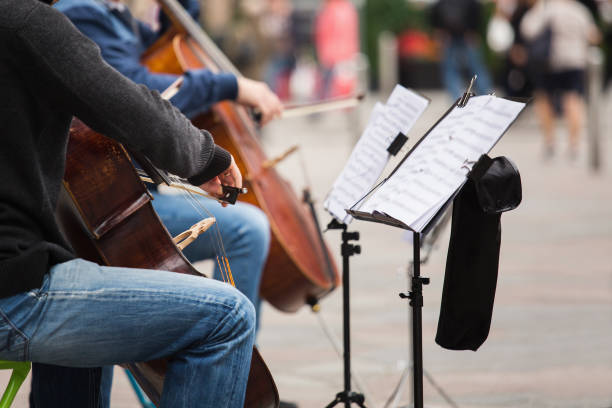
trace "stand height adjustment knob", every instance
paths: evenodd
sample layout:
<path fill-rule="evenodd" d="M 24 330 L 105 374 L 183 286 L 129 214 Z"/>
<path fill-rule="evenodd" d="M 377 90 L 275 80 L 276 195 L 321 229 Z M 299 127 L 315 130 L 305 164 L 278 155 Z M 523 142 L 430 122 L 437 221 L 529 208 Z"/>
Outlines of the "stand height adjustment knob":
<path fill-rule="evenodd" d="M 413 288 L 415 284 L 420 286 L 423 285 L 428 285 L 430 282 L 430 278 L 428 277 L 423 277 L 421 276 L 415 277 L 413 275 L 412 280 Z"/>
<path fill-rule="evenodd" d="M 347 243 L 343 243 L 341 246 L 341 252 L 343 256 L 350 256 L 361 253 L 361 249 L 360 245 L 355 245 Z"/>
<path fill-rule="evenodd" d="M 414 307 L 422 307 L 423 305 L 423 299 L 422 292 L 418 291 L 419 292 L 408 292 L 408 294 L 402 293 L 399 294 L 400 298 L 405 299 L 410 299 L 410 300 L 409 304 Z"/>
<path fill-rule="evenodd" d="M 426 277 L 419 277 L 419 280 L 420 278 L 422 284 L 424 285 L 428 285 L 430 282 L 430 278 Z"/>
<path fill-rule="evenodd" d="M 352 232 L 348 232 L 346 231 L 342 233 L 342 239 L 345 241 L 355 240 L 356 241 L 360 239 L 360 234 L 358 231 Z"/>

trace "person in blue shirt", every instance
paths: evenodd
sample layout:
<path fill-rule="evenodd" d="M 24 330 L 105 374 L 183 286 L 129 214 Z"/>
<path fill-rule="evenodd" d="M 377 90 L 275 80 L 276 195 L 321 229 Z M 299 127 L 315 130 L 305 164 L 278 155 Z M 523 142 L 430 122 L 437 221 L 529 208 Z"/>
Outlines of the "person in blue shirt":
<path fill-rule="evenodd" d="M 162 92 L 176 81 L 178 75 L 153 73 L 139 61 L 142 53 L 158 39 L 169 25 L 167 18 L 160 17 L 161 29 L 156 31 L 146 24 L 134 18 L 127 7 L 119 1 L 101 0 L 61 0 L 53 6 L 66 15 L 81 32 L 97 43 L 100 48 L 103 59 L 118 71 L 135 82 Z M 199 200 L 216 219 L 220 229 L 224 247 L 229 259 L 237 288 L 247 296 L 254 305 L 259 317 L 260 301 L 258 294 L 261 276 L 268 252 L 270 231 L 266 216 L 256 207 L 243 203 L 223 208 L 211 200 L 199 197 Z M 238 103 L 255 109 L 261 113 L 261 123 L 265 124 L 282 113 L 282 105 L 278 98 L 264 83 L 226 73 L 214 73 L 206 69 L 189 70 L 182 75 L 183 81 L 177 92 L 169 101 L 190 118 L 208 110 L 214 103 L 225 100 L 234 100 Z M 83 407 L 90 399 L 90 394 L 100 389 L 101 406 L 108 407 L 112 380 L 112 367 L 106 367 L 102 370 L 71 369 L 38 364 L 33 367 L 31 406 L 38 408 L 66 406 Z M 170 234 L 174 236 L 186 230 L 203 218 L 182 195 L 161 194 L 153 188 L 153 205 Z M 184 253 L 191 262 L 215 258 L 215 241 L 204 234 L 185 249 Z M 180 0 L 184 7 L 195 18 L 200 10 L 197 0 Z M 215 261 L 214 277 L 221 280 L 221 272 Z M 65 392 L 69 393 L 70 405 L 67 404 Z"/>
<path fill-rule="evenodd" d="M 177 79 L 178 75 L 153 73 L 141 63 L 140 57 L 165 31 L 170 24 L 167 18 L 162 14 L 160 19 L 161 27 L 156 31 L 146 24 L 134 18 L 125 4 L 119 1 L 103 0 L 60 0 L 54 7 L 64 13 L 81 32 L 98 44 L 101 50 L 103 59 L 124 75 L 136 82 L 161 92 L 166 89 Z M 214 103 L 225 100 L 236 100 L 238 103 L 256 108 L 262 115 L 262 125 L 282 113 L 282 104 L 278 98 L 265 83 L 244 78 L 239 78 L 229 73 L 214 73 L 207 69 L 188 70 L 183 76 L 183 82 L 177 94 L 169 100 L 188 117 L 193 117 L 199 113 L 207 111 Z M 196 20 L 199 13 L 198 0 L 180 0 L 187 10 Z"/>

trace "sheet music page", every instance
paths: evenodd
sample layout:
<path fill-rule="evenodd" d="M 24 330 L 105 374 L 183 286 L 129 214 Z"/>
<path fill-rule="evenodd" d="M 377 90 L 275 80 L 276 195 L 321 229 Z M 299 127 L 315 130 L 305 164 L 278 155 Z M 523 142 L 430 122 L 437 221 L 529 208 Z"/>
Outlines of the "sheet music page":
<path fill-rule="evenodd" d="M 415 149 L 385 184 L 372 194 L 361 210 L 372 213 L 376 211 L 400 220 L 416 231 L 421 231 L 441 207 L 463 183 L 473 163 L 483 154 L 488 153 L 525 106 L 525 104 L 489 95 L 472 97 L 464 108 L 455 107 L 426 137 Z"/>
<path fill-rule="evenodd" d="M 400 131 L 406 135 L 429 104 L 427 99 L 397 84 L 385 105 L 377 103 L 374 108 L 367 126 L 351 154 L 344 168 L 334 184 L 324 203 L 325 208 L 337 219 L 347 225 L 353 218 L 344 212 L 369 192 L 382 173 L 390 157 L 387 149 Z"/>

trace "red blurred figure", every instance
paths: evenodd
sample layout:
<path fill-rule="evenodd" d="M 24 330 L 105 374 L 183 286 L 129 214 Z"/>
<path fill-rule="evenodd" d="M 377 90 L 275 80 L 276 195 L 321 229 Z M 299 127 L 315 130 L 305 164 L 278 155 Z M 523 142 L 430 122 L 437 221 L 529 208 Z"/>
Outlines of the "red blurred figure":
<path fill-rule="evenodd" d="M 317 94 L 320 99 L 350 94 L 354 91 L 357 81 L 356 70 L 351 67 L 359 50 L 359 33 L 358 14 L 353 4 L 347 0 L 325 0 L 317 16 L 315 26 L 315 41 L 317 56 L 320 66 L 320 75 Z"/>

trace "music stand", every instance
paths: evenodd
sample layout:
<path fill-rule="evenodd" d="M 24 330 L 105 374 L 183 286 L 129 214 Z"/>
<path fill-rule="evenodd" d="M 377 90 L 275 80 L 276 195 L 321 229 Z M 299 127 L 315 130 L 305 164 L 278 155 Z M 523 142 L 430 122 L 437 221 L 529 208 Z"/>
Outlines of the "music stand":
<path fill-rule="evenodd" d="M 350 209 L 344 210 L 350 215 L 359 220 L 374 222 L 412 231 L 413 243 L 413 271 L 411 281 L 411 289 L 408 295 L 401 293 L 400 297 L 410 299 L 409 304 L 412 308 L 413 387 L 414 408 L 423 408 L 423 366 L 422 331 L 423 285 L 429 284 L 429 279 L 420 275 L 421 258 L 420 253 L 422 240 L 436 224 L 461 190 L 464 184 L 460 184 L 436 211 L 430 219 L 425 218 L 413 225 L 419 225 L 414 228 L 399 220 L 382 212 L 375 211 L 367 212 Z M 476 78 L 474 77 L 466 91 L 437 122 L 411 149 L 388 177 L 376 186 L 353 207 L 354 208 L 358 206 L 375 191 L 381 186 L 388 181 L 419 146 L 455 108 L 464 108 L 472 97 L 471 88 Z M 523 110 L 524 106 L 518 110 L 517 116 L 507 115 L 511 119 L 505 126 L 489 148 L 492 148 L 515 120 L 519 113 Z M 471 171 L 470 165 L 475 164 L 466 158 L 461 167 Z M 488 153 L 484 150 L 481 154 Z"/>
<path fill-rule="evenodd" d="M 337 393 L 335 399 L 325 407 L 330 408 L 340 403 L 344 403 L 345 408 L 349 408 L 352 402 L 360 407 L 365 408 L 365 398 L 363 394 L 351 391 L 351 366 L 350 343 L 350 292 L 349 288 L 350 278 L 349 258 L 354 255 L 361 254 L 361 247 L 350 243 L 350 241 L 359 241 L 359 232 L 347 232 L 347 225 L 338 221 L 334 217 L 327 227 L 329 229 L 337 229 L 342 230 L 342 236 L 341 253 L 343 260 L 342 270 L 343 302 L 343 339 L 344 387 L 343 391 Z"/>
<path fill-rule="evenodd" d="M 363 394 L 351 391 L 351 368 L 350 345 L 350 292 L 349 288 L 350 280 L 350 273 L 349 260 L 350 256 L 356 255 L 361 253 L 361 247 L 350 243 L 350 241 L 359 241 L 359 232 L 348 232 L 346 224 L 334 218 L 328 225 L 326 229 L 337 229 L 342 230 L 342 238 L 341 253 L 343 260 L 342 274 L 343 298 L 343 349 L 344 371 L 344 390 L 338 393 L 335 398 L 326 408 L 330 408 L 339 403 L 344 403 L 346 408 L 349 408 L 351 403 L 355 403 L 359 406 L 365 408 L 365 398 Z M 399 131 L 386 150 L 390 155 L 394 156 L 398 154 L 408 139 L 402 132 Z"/>
<path fill-rule="evenodd" d="M 421 248 L 425 247 L 425 256 L 420 261 L 420 265 L 426 264 L 433 250 L 438 238 L 448 223 L 451 217 L 451 211 L 448 209 L 432 229 L 428 237 L 424 237 L 421 243 Z M 404 385 L 407 381 L 409 372 L 412 368 L 409 364 L 404 369 L 396 386 L 384 406 L 384 408 L 394 408 L 399 395 L 403 392 Z M 407 273 L 412 279 L 414 267 L 414 259 L 409 262 Z M 402 299 L 409 298 L 409 295 L 405 295 L 403 292 L 399 295 Z M 443 397 L 448 400 L 448 397 L 440 389 L 437 391 L 441 392 Z M 413 325 L 411 318 L 409 326 Z M 424 369 L 422 373 L 427 374 Z"/>
<path fill-rule="evenodd" d="M 430 231 L 444 213 L 460 189 L 459 189 L 440 209 L 428 224 L 421 232 L 415 231 L 402 222 L 390 217 L 385 217 L 379 216 L 375 218 L 369 214 L 351 210 L 346 211 L 356 219 L 375 222 L 393 226 L 412 231 L 413 245 L 413 265 L 411 283 L 411 290 L 408 294 L 400 293 L 400 297 L 404 299 L 410 299 L 409 305 L 412 309 L 413 386 L 413 390 L 414 408 L 423 408 L 423 363 L 422 340 L 422 318 L 423 296 L 423 286 L 429 284 L 430 279 L 426 277 L 422 277 L 420 273 L 421 258 L 420 254 L 422 238 Z"/>

